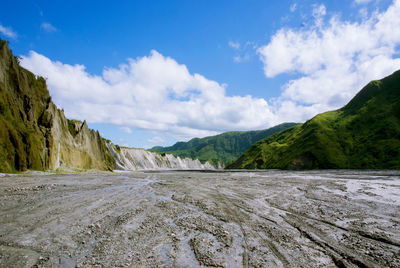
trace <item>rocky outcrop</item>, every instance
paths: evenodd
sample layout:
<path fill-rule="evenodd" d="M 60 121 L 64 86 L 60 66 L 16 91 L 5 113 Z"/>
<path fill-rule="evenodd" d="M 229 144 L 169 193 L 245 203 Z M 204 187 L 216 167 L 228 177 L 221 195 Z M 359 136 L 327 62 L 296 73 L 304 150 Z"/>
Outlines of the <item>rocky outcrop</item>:
<path fill-rule="evenodd" d="M 44 78 L 36 76 L 19 65 L 18 58 L 14 57 L 6 41 L 0 40 L 0 172 L 12 172 L 28 170 L 87 169 L 110 170 L 118 169 L 127 170 L 187 169 L 210 169 L 215 168 L 208 162 L 203 164 L 198 160 L 175 157 L 170 154 L 160 154 L 140 149 L 120 148 L 104 141 L 98 131 L 90 130 L 87 125 L 86 121 L 68 120 L 65 116 L 63 110 L 58 109 L 52 101 Z"/>
<path fill-rule="evenodd" d="M 0 172 L 7 172 L 22 171 L 27 169 L 42 170 L 54 170 L 60 168 L 66 169 L 71 168 L 88 169 L 111 170 L 115 168 L 115 162 L 105 143 L 97 131 L 90 130 L 85 122 L 74 121 L 66 119 L 63 110 L 58 109 L 52 101 L 47 88 L 45 78 L 37 77 L 33 74 L 19 65 L 18 58 L 13 56 L 6 41 L 0 39 Z"/>
<path fill-rule="evenodd" d="M 209 162 L 201 163 L 198 159 L 194 160 L 188 158 L 184 158 L 176 157 L 171 154 L 158 153 L 149 151 L 143 149 L 129 148 L 119 148 L 119 150 L 110 144 L 108 144 L 110 150 L 111 150 L 117 165 L 118 169 L 127 170 L 166 170 L 170 169 L 179 170 L 193 170 L 216 169 Z"/>

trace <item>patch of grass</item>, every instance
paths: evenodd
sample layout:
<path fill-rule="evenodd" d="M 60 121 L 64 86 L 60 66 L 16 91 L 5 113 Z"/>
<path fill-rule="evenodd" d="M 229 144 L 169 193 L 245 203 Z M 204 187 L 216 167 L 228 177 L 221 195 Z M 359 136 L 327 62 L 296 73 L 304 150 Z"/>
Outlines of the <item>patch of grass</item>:
<path fill-rule="evenodd" d="M 73 120 L 67 119 L 68 129 L 71 135 L 74 137 L 78 134 L 78 130 L 77 132 L 76 125 L 78 125 L 80 127 L 82 124 L 82 122 L 78 120 Z"/>

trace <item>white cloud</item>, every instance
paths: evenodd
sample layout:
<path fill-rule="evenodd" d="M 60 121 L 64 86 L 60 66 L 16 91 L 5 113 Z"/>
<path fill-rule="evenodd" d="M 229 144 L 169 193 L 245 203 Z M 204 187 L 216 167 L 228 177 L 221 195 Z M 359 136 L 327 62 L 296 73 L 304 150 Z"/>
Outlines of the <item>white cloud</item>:
<path fill-rule="evenodd" d="M 240 55 L 236 55 L 233 57 L 233 61 L 237 63 L 239 63 L 250 60 L 250 56 L 247 52 L 245 53 L 241 56 Z"/>
<path fill-rule="evenodd" d="M 242 60 L 243 59 L 239 56 L 237 55 L 233 57 L 233 61 L 237 63 L 240 63 Z"/>
<path fill-rule="evenodd" d="M 240 43 L 238 42 L 229 41 L 228 44 L 229 46 L 235 49 L 239 49 L 240 47 Z"/>
<path fill-rule="evenodd" d="M 364 7 L 359 9 L 359 14 L 361 17 L 362 18 L 366 18 L 368 16 L 368 12 L 367 8 Z"/>
<path fill-rule="evenodd" d="M 250 60 L 252 54 L 253 55 L 256 53 L 254 53 L 257 46 L 254 42 L 250 41 L 243 43 L 243 45 L 240 45 L 240 43 L 235 43 L 231 41 L 229 41 L 229 46 L 235 49 L 235 56 L 233 56 L 233 60 L 235 63 L 239 63 Z"/>
<path fill-rule="evenodd" d="M 326 9 L 325 5 L 321 4 L 319 5 L 314 5 L 314 7 L 312 11 L 312 14 L 315 20 L 315 24 L 317 27 L 321 27 L 323 22 L 323 19 L 326 14 Z"/>
<path fill-rule="evenodd" d="M 373 0 L 353 0 L 358 4 L 365 4 L 370 2 Z"/>
<path fill-rule="evenodd" d="M 87 120 L 92 123 L 109 123 L 122 127 L 129 127 L 166 132 L 181 140 L 196 136 L 214 135 L 222 131 L 241 129 L 257 129 L 270 127 L 275 124 L 276 120 L 267 102 L 263 99 L 246 96 L 226 96 L 225 91 L 226 85 L 209 80 L 198 74 L 190 74 L 186 66 L 153 50 L 149 56 L 129 60 L 117 68 L 105 68 L 101 76 L 90 75 L 83 65 L 71 65 L 53 61 L 35 52 L 31 51 L 29 55 L 22 58 L 21 62 L 24 67 L 39 75 L 46 77 L 49 89 L 54 101 L 59 107 L 64 109 L 68 117 Z"/>
<path fill-rule="evenodd" d="M 40 27 L 43 30 L 49 33 L 57 32 L 58 31 L 56 27 L 55 27 L 51 24 L 47 22 L 43 22 Z"/>
<path fill-rule="evenodd" d="M 292 13 L 296 10 L 297 6 L 296 2 L 295 4 L 294 2 L 291 6 L 290 4 L 290 12 L 292 12 Z"/>
<path fill-rule="evenodd" d="M 314 5 L 313 12 L 312 10 L 312 15 L 317 19 L 325 15 L 326 15 L 326 9 L 325 5 L 321 4 L 319 5 Z"/>
<path fill-rule="evenodd" d="M 342 21 L 336 16 L 331 17 L 328 21 L 325 21 L 326 8 L 322 5 L 314 7 L 313 12 L 315 20 L 313 25 L 304 29 L 281 29 L 274 35 L 269 43 L 258 50 L 260 57 L 264 64 L 264 72 L 267 77 L 272 77 L 284 73 L 293 73 L 301 76 L 284 84 L 282 96 L 276 102 L 289 105 L 289 110 L 293 110 L 293 115 L 319 112 L 340 107 L 350 100 L 360 88 L 373 79 L 378 79 L 390 74 L 400 68 L 400 59 L 397 55 L 400 42 L 400 0 L 395 0 L 389 8 L 381 13 L 375 13 L 370 17 L 357 22 Z"/>
<path fill-rule="evenodd" d="M 132 132 L 132 130 L 128 127 L 120 127 L 120 130 L 128 134 L 131 134 Z"/>
<path fill-rule="evenodd" d="M 0 33 L 9 38 L 16 39 L 18 35 L 17 34 L 15 31 L 13 31 L 11 27 L 7 27 L 0 24 Z"/>
<path fill-rule="evenodd" d="M 325 5 L 313 6 L 314 24 L 300 29 L 283 28 L 276 32 L 267 45 L 260 47 L 257 51 L 264 65 L 265 76 L 272 77 L 284 73 L 294 73 L 298 78 L 291 80 L 282 87 L 282 95 L 275 99 L 267 100 L 250 96 L 228 96 L 225 92 L 227 86 L 206 78 L 199 74 L 191 74 L 186 66 L 153 50 L 150 55 L 129 60 L 117 68 L 105 68 L 100 76 L 89 74 L 83 65 L 71 65 L 51 60 L 44 56 L 32 51 L 20 61 L 23 66 L 37 74 L 46 77 L 49 89 L 54 101 L 70 118 L 85 119 L 91 123 L 108 123 L 123 127 L 149 130 L 161 137 L 168 134 L 179 140 L 216 134 L 224 131 L 258 129 L 267 128 L 282 122 L 301 122 L 318 113 L 340 107 L 350 100 L 369 80 L 381 78 L 400 68 L 400 59 L 396 57 L 400 43 L 400 0 L 396 0 L 387 10 L 380 13 L 375 12 L 372 17 L 356 22 L 341 21 L 337 16 L 327 18 Z M 257 46 L 250 42 L 248 46 Z"/>

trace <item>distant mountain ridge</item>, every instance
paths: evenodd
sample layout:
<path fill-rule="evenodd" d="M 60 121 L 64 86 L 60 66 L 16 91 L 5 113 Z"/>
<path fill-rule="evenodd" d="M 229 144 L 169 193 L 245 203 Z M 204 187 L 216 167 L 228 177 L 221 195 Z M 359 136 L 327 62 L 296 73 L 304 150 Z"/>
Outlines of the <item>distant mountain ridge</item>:
<path fill-rule="evenodd" d="M 270 168 L 287 169 L 394 169 L 400 169 L 400 70 L 391 75 L 383 79 L 370 82 L 346 105 L 341 109 L 320 114 L 306 122 L 261 140 L 253 145 L 236 160 L 226 168 L 255 168 L 266 169 Z"/>
<path fill-rule="evenodd" d="M 156 146 L 150 150 L 153 151 L 163 153 L 169 153 L 182 158 L 186 158 L 199 159 L 202 163 L 208 161 L 214 165 L 218 165 L 219 162 L 225 165 L 229 163 L 238 157 L 255 142 L 276 133 L 296 125 L 298 123 L 284 123 L 265 130 L 247 131 L 236 131 L 223 133 L 218 135 L 201 138 L 194 138 L 187 142 L 176 142 L 173 146 L 167 147 Z"/>

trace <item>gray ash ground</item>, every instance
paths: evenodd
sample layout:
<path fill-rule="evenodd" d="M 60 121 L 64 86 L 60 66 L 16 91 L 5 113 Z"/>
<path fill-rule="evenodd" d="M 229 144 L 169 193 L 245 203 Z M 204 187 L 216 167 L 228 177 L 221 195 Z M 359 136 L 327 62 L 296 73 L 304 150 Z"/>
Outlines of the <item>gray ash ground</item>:
<path fill-rule="evenodd" d="M 106 174 L 40 175 L 0 176 L 0 267 L 232 267 L 400 267 L 400 173 L 391 171 L 382 172 L 364 171 L 313 171 L 307 172 L 260 171 L 256 172 L 139 172 Z"/>

